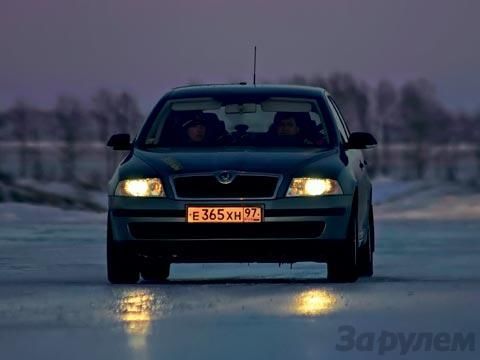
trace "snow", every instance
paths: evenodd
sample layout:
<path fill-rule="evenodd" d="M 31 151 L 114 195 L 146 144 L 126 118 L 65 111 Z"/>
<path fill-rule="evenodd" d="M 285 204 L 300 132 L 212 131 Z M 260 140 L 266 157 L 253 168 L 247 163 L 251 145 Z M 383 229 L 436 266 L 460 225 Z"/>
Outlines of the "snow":
<path fill-rule="evenodd" d="M 69 183 L 61 182 L 39 182 L 32 179 L 20 179 L 22 180 L 17 180 L 15 184 L 39 191 L 49 194 L 62 196 L 74 200 L 88 200 L 106 209 L 108 202 L 108 197 L 106 193 L 107 192 L 87 190 Z"/>
<path fill-rule="evenodd" d="M 415 191 L 410 194 L 391 199 L 387 202 L 377 207 L 375 212 L 377 219 L 406 219 L 429 220 L 480 220 L 480 193 L 474 191 L 470 189 L 453 185 L 440 184 L 432 187 L 424 187 Z"/>
<path fill-rule="evenodd" d="M 105 214 L 87 211 L 67 210 L 55 207 L 35 204 L 10 202 L 6 202 L 4 203 L 0 203 L 0 224 L 12 223 L 17 224 L 52 224 L 75 223 L 80 224 L 105 221 Z"/>
<path fill-rule="evenodd" d="M 406 181 L 398 180 L 386 177 L 378 177 L 372 180 L 373 202 L 375 204 L 381 204 L 394 199 L 403 195 L 407 195 L 420 189 L 424 188 L 429 186 L 425 182 L 419 181 Z"/>
<path fill-rule="evenodd" d="M 19 179 L 15 181 L 17 185 L 25 186 L 34 189 L 42 191 L 53 194 L 69 196 L 73 197 L 77 196 L 80 190 L 71 184 L 60 182 L 49 182 L 41 183 L 43 182 L 38 182 L 32 179 Z"/>

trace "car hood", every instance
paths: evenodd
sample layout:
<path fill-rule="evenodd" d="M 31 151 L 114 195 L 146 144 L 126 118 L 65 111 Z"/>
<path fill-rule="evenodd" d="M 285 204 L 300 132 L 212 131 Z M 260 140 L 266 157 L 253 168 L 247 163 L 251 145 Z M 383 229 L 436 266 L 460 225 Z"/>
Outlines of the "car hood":
<path fill-rule="evenodd" d="M 224 150 L 220 151 L 216 150 L 177 151 L 159 150 L 147 151 L 135 149 L 133 156 L 137 157 L 149 165 L 161 175 L 210 172 L 226 170 L 283 174 L 294 174 L 301 170 L 306 170 L 310 168 L 323 169 L 335 167 L 338 162 L 338 152 L 334 149 L 325 151 L 317 149 L 281 150 Z"/>

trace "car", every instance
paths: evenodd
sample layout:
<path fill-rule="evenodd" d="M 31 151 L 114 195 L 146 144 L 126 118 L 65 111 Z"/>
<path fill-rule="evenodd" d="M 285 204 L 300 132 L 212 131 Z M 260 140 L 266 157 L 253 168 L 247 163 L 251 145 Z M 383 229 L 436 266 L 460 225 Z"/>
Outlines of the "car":
<path fill-rule="evenodd" d="M 109 198 L 107 228 L 107 264 L 108 280 L 112 283 L 136 283 L 141 277 L 147 281 L 160 282 L 168 279 L 171 263 L 218 262 L 255 262 L 292 263 L 304 261 L 327 263 L 327 279 L 333 282 L 354 282 L 361 276 L 372 276 L 375 242 L 371 183 L 362 151 L 376 146 L 376 140 L 370 133 L 350 132 L 342 113 L 332 97 L 324 88 L 287 85 L 250 85 L 238 84 L 185 86 L 172 89 L 160 99 L 133 140 L 126 134 L 114 134 L 106 145 L 127 153 L 114 173 L 108 185 Z"/>

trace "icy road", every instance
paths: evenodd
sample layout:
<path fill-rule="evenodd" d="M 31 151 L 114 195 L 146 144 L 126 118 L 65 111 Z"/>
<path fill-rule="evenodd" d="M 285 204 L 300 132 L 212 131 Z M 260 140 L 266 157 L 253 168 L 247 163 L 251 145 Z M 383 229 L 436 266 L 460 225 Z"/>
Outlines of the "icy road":
<path fill-rule="evenodd" d="M 414 359 L 480 359 L 480 222 L 479 195 L 442 191 L 425 190 L 416 192 L 414 197 L 405 197 L 376 206 L 377 245 L 375 276 L 352 284 L 328 284 L 324 264 L 304 263 L 283 266 L 258 264 L 246 265 L 174 265 L 169 283 L 160 285 L 142 283 L 135 286 L 110 286 L 105 279 L 104 215 L 17 204 L 0 204 L 0 359 L 330 359 L 391 358 Z"/>

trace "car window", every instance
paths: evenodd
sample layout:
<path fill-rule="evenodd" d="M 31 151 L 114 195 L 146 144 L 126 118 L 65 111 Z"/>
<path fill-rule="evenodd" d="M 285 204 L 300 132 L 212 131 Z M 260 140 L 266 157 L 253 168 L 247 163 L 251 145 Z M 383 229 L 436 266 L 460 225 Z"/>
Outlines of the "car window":
<path fill-rule="evenodd" d="M 196 146 L 250 146 L 266 147 L 331 147 L 332 143 L 325 117 L 320 110 L 316 101 L 310 99 L 270 98 L 259 102 L 239 103 L 221 103 L 211 99 L 192 99 L 172 100 L 167 102 L 147 131 L 143 146 L 151 147 L 160 146 L 173 147 Z"/>
<path fill-rule="evenodd" d="M 340 108 L 332 97 L 331 96 L 329 97 L 337 113 L 344 128 L 347 135 L 347 139 L 350 135 L 350 131 L 344 117 L 342 112 Z"/>
<path fill-rule="evenodd" d="M 328 99 L 328 103 L 335 122 L 336 126 L 338 129 L 341 136 L 341 139 L 343 143 L 347 143 L 348 141 L 348 135 L 347 131 L 344 126 L 341 119 L 341 116 L 333 101 L 333 100 L 329 95 Z"/>

